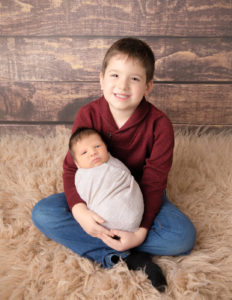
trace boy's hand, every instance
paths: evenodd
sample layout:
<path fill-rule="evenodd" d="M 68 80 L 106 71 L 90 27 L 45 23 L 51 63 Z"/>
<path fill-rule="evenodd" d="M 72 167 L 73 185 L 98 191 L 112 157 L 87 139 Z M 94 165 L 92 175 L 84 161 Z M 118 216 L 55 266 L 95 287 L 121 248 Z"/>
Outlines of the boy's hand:
<path fill-rule="evenodd" d="M 140 227 L 136 232 L 130 232 L 118 230 L 111 230 L 112 235 L 119 237 L 116 239 L 113 238 L 108 235 L 104 235 L 102 239 L 102 241 L 110 247 L 118 251 L 125 251 L 132 248 L 136 247 L 143 243 L 147 235 L 148 230 L 144 228 Z"/>
<path fill-rule="evenodd" d="M 104 219 L 103 219 L 98 215 L 87 208 L 87 206 L 83 203 L 79 203 L 75 205 L 74 205 L 72 209 L 72 213 L 74 217 L 76 220 L 85 231 L 87 233 L 93 237 L 95 237 L 101 239 L 106 236 L 110 236 L 111 239 L 113 235 L 110 230 L 107 229 L 100 224 L 104 224 Z"/>

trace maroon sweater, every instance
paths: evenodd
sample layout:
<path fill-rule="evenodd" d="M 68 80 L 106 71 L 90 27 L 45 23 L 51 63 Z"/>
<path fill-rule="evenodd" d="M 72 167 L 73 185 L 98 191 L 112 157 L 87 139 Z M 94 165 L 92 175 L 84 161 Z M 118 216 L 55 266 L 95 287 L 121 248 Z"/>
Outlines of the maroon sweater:
<path fill-rule="evenodd" d="M 150 228 L 156 215 L 160 209 L 163 192 L 166 188 L 168 173 L 171 167 L 173 154 L 174 140 L 173 128 L 169 120 L 166 115 L 144 99 L 141 102 L 127 122 L 119 129 L 114 121 L 107 102 L 103 96 L 81 108 L 78 113 L 74 122 L 72 132 L 78 127 L 83 127 L 94 128 L 101 133 L 107 144 L 109 152 L 114 156 L 119 159 L 128 167 L 140 186 L 144 197 L 144 204 L 145 208 L 141 227 Z M 74 182 L 76 167 L 70 153 L 68 152 L 64 161 L 63 168 L 63 175 L 64 189 L 70 210 L 76 204 L 83 201 L 78 194 Z"/>

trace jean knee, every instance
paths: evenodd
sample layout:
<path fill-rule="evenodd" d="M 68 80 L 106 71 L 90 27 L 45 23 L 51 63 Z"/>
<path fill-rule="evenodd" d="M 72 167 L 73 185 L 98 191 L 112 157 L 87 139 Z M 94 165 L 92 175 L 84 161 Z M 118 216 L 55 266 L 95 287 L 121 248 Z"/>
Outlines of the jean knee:
<path fill-rule="evenodd" d="M 183 235 L 182 239 L 183 243 L 183 253 L 181 254 L 188 254 L 193 250 L 196 240 L 196 230 L 193 224 L 189 219 L 188 221 L 183 228 Z"/>
<path fill-rule="evenodd" d="M 35 226 L 39 228 L 43 227 L 44 223 L 45 223 L 47 218 L 45 213 L 46 211 L 43 207 L 41 200 L 33 207 L 32 212 L 32 220 Z"/>
<path fill-rule="evenodd" d="M 173 256 L 180 255 L 189 254 L 192 250 L 194 247 L 196 240 L 196 230 L 192 222 L 183 214 L 180 214 L 181 218 L 180 218 L 178 223 L 175 224 L 177 225 L 173 227 L 172 236 L 171 236 L 168 244 L 166 245 L 169 250 L 168 252 L 173 253 L 170 255 L 175 255 Z"/>

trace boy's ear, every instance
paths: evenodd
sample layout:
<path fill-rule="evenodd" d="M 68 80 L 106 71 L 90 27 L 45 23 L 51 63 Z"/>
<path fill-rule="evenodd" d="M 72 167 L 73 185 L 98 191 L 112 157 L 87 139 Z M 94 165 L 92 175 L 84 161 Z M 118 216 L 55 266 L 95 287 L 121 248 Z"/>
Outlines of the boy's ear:
<path fill-rule="evenodd" d="M 103 90 L 103 85 L 102 87 L 103 83 L 103 78 L 104 76 L 102 72 L 101 71 L 99 76 L 100 82 L 101 90 Z"/>
<path fill-rule="evenodd" d="M 146 96 L 152 91 L 153 87 L 153 80 L 150 80 L 147 84 L 146 90 L 144 96 Z"/>

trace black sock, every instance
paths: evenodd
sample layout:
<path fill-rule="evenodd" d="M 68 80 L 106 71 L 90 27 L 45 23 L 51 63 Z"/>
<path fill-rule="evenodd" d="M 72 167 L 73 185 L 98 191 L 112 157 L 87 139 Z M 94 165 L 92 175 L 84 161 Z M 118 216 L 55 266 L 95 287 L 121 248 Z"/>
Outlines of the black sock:
<path fill-rule="evenodd" d="M 127 265 L 129 270 L 136 270 L 143 269 L 148 276 L 148 277 L 151 281 L 153 286 L 158 290 L 161 292 L 163 292 L 167 283 L 165 278 L 160 267 L 156 264 L 152 262 L 152 258 L 150 254 L 142 252 L 131 252 L 131 254 L 127 256 L 124 260 L 125 261 Z"/>

